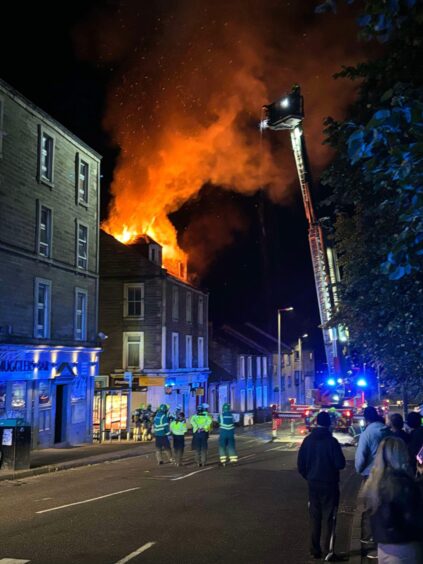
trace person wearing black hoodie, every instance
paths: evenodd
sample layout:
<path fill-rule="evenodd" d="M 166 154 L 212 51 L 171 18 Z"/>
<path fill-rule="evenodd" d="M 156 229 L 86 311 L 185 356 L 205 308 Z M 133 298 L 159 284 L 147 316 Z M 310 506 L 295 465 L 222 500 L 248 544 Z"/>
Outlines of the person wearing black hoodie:
<path fill-rule="evenodd" d="M 334 521 L 334 516 L 339 503 L 339 471 L 345 468 L 345 458 L 339 443 L 332 435 L 330 431 L 331 420 L 327 412 L 321 411 L 317 417 L 317 426 L 304 440 L 299 450 L 297 462 L 298 472 L 308 481 L 309 509 L 311 524 L 311 541 L 310 554 L 317 559 L 322 558 L 321 539 L 322 521 L 326 522 L 326 533 L 324 543 L 324 550 L 328 552 Z"/>

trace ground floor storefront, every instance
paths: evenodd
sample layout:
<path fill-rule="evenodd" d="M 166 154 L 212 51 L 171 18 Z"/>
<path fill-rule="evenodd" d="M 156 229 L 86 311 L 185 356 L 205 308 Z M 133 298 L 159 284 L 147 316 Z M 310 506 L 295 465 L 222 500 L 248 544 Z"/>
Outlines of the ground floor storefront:
<path fill-rule="evenodd" d="M 7 345 L 0 347 L 0 419 L 15 419 L 22 420 L 31 427 L 31 448 L 41 448 L 73 445 L 92 442 L 92 407 L 94 387 L 94 379 L 98 372 L 100 348 L 52 346 Z"/>

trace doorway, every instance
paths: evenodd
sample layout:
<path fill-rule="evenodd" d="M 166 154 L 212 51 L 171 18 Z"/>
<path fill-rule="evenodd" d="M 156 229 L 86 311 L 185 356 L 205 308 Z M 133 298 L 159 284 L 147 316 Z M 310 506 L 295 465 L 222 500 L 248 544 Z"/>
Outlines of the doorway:
<path fill-rule="evenodd" d="M 66 390 L 67 392 L 66 385 L 56 385 L 56 400 L 55 423 L 55 431 L 54 440 L 55 444 L 64 442 L 66 439 L 66 419 L 67 403 L 66 399 L 67 395 Z"/>

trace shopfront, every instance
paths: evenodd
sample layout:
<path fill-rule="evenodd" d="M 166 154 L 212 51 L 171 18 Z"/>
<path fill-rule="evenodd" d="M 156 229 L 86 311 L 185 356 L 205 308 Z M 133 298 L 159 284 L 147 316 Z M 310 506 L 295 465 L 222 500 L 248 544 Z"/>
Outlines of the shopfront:
<path fill-rule="evenodd" d="M 96 348 L 40 347 L 29 348 L 10 345 L 6 348 L 0 348 L 0 419 L 21 418 L 32 428 L 32 448 L 39 448 L 55 446 L 63 446 L 91 442 L 92 438 L 92 409 L 94 378 L 98 372 L 98 357 L 101 350 Z"/>

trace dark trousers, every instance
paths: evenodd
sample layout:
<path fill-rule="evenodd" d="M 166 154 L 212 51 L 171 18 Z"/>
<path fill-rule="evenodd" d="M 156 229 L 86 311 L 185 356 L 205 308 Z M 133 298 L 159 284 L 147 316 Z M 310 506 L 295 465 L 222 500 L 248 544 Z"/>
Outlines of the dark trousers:
<path fill-rule="evenodd" d="M 180 465 L 183 457 L 184 449 L 185 444 L 184 435 L 173 435 L 173 445 L 175 461 L 177 465 Z"/>
<path fill-rule="evenodd" d="M 169 461 L 173 460 L 172 459 L 172 454 L 168 436 L 157 436 L 156 434 L 155 440 L 156 454 L 156 458 L 158 463 L 163 463 L 162 453 L 163 449 L 167 454 Z"/>
<path fill-rule="evenodd" d="M 195 460 L 197 464 L 205 465 L 207 460 L 208 440 L 208 433 L 204 431 L 198 431 L 193 434 L 192 447 L 195 452 Z"/>
<path fill-rule="evenodd" d="M 309 511 L 311 526 L 311 552 L 317 554 L 321 553 L 321 543 L 322 523 L 325 529 L 324 544 L 324 550 L 329 551 L 330 540 L 334 524 L 334 515 L 339 503 L 339 485 L 336 483 L 323 483 L 309 482 Z"/>

